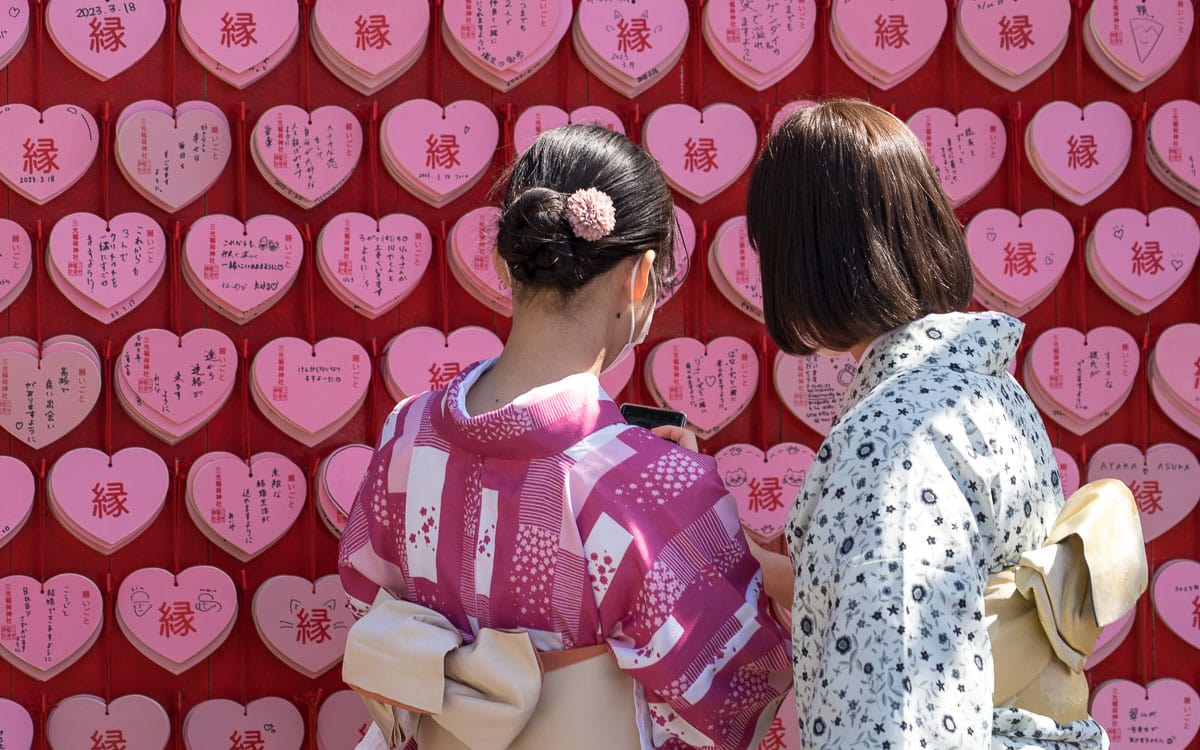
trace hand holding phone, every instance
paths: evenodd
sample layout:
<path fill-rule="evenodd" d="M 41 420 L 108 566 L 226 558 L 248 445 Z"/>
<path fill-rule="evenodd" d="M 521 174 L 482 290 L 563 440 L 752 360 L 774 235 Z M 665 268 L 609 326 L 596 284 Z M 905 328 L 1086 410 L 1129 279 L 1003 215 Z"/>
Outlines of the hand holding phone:
<path fill-rule="evenodd" d="M 650 429 L 658 436 L 694 451 L 698 451 L 696 436 L 684 427 L 687 421 L 685 413 L 676 411 L 632 404 L 623 404 L 620 408 L 621 413 L 628 423 Z"/>
<path fill-rule="evenodd" d="M 650 429 L 656 436 L 675 443 L 681 447 L 697 453 L 699 452 L 698 440 L 695 434 L 689 429 L 672 425 L 663 425 Z"/>
<path fill-rule="evenodd" d="M 650 429 L 661 426 L 683 427 L 686 423 L 686 415 L 682 412 L 641 405 L 625 403 L 620 406 L 620 411 L 623 417 L 629 424 Z"/>

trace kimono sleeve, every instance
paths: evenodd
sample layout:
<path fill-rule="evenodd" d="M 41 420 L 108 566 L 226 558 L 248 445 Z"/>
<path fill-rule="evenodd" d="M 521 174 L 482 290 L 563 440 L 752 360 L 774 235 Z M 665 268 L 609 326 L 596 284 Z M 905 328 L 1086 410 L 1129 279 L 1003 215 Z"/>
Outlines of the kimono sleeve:
<path fill-rule="evenodd" d="M 798 655 L 796 679 L 802 743 L 807 750 L 826 748 L 924 748 L 928 750 L 954 750 L 991 748 L 993 670 L 990 644 L 983 614 L 985 577 L 976 558 L 979 542 L 967 501 L 931 438 L 917 438 L 907 454 L 892 461 L 858 461 L 833 449 L 826 465 L 834 467 L 813 490 L 836 502 L 818 509 L 811 520 L 810 546 L 795 557 L 801 574 L 793 610 L 793 646 Z M 804 570 L 822 570 L 822 574 L 804 579 Z"/>
<path fill-rule="evenodd" d="M 392 493 L 387 484 L 388 468 L 398 437 L 402 439 L 401 429 L 415 409 L 412 397 L 399 403 L 388 417 L 352 507 L 339 544 L 339 573 L 342 585 L 350 600 L 352 608 L 361 613 L 368 609 L 381 587 L 398 597 L 403 589 L 403 577 L 400 569 L 379 553 L 384 532 L 372 510 L 374 504 L 390 502 Z"/>
<path fill-rule="evenodd" d="M 762 593 L 762 574 L 742 535 L 734 501 L 701 456 L 695 456 L 696 465 L 707 469 L 679 494 L 642 513 L 627 512 L 597 523 L 586 545 L 593 585 L 609 645 L 619 666 L 640 685 L 639 707 L 648 719 L 652 743 L 655 748 L 709 747 L 721 750 L 751 748 L 773 720 L 779 700 L 790 683 L 791 660 L 786 635 L 768 611 L 768 600 Z M 630 540 L 619 561 L 599 541 L 606 537 Z M 671 482 L 655 482 L 656 489 L 674 486 Z"/>

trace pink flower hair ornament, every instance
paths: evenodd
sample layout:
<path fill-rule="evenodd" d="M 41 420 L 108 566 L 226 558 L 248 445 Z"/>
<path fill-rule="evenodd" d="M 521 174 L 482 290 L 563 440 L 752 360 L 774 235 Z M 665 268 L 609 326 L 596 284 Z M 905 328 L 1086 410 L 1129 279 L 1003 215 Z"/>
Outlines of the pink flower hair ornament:
<path fill-rule="evenodd" d="M 615 228 L 616 221 L 614 204 L 610 196 L 595 187 L 575 191 L 567 199 L 564 213 L 574 234 L 585 241 L 595 242 L 611 234 Z"/>

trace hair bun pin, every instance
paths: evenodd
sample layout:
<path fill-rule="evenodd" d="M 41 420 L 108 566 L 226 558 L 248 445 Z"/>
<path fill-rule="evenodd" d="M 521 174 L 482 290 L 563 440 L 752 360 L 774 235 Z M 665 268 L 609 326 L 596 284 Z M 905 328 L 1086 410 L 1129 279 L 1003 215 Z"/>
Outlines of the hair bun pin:
<path fill-rule="evenodd" d="M 566 199 L 565 214 L 573 232 L 579 238 L 592 242 L 602 239 L 612 233 L 615 228 L 615 209 L 611 197 L 601 190 L 594 188 L 586 188 L 574 192 Z"/>

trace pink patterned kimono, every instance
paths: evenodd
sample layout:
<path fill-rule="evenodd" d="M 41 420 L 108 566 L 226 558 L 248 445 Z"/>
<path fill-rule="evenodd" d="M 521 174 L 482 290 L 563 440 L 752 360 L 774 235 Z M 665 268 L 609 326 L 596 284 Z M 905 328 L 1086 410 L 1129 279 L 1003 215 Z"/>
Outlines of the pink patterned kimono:
<path fill-rule="evenodd" d="M 734 503 L 717 476 L 713 459 L 687 451 L 625 422 L 594 376 L 582 373 L 536 389 L 498 410 L 471 418 L 464 409 L 466 392 L 491 363 L 484 362 L 464 372 L 446 388 L 403 401 L 390 417 L 342 538 L 340 560 L 344 588 L 359 605 L 371 602 L 379 588 L 443 613 L 469 640 L 482 628 L 527 629 L 539 651 L 570 649 L 606 642 L 617 662 L 637 683 L 636 704 L 643 748 L 747 748 L 760 725 L 766 727 L 789 680 L 791 667 L 787 635 L 768 612 L 760 570 L 742 537 Z"/>

